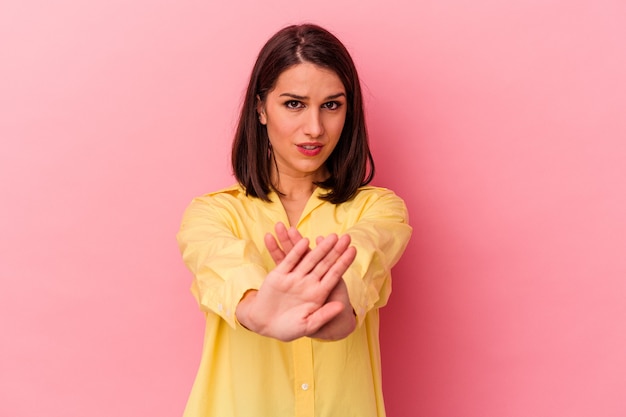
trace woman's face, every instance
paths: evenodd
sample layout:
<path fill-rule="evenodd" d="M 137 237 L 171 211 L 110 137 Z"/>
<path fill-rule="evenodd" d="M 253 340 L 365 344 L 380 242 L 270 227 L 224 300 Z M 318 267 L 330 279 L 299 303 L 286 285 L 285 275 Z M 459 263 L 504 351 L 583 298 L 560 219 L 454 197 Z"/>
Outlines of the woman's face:
<path fill-rule="evenodd" d="M 274 89 L 269 92 L 264 102 L 259 102 L 257 109 L 261 123 L 266 126 L 277 168 L 281 179 L 285 176 L 297 178 L 310 177 L 313 182 L 323 180 L 328 176 L 324 163 L 333 151 L 339 140 L 346 118 L 347 100 L 344 86 L 335 72 L 307 63 L 302 63 L 285 70 L 278 78 Z"/>

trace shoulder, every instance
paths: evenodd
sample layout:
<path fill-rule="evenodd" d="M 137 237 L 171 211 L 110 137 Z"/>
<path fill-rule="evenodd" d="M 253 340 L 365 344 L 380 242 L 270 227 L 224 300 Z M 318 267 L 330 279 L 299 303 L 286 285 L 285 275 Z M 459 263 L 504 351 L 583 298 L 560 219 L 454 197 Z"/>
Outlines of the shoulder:
<path fill-rule="evenodd" d="M 222 217 L 222 216 L 229 217 L 233 214 L 241 210 L 251 198 L 246 195 L 245 191 L 239 184 L 235 184 L 226 188 L 211 192 L 195 197 L 188 206 L 185 213 L 185 218 L 213 216 Z"/>
<path fill-rule="evenodd" d="M 347 202 L 343 204 L 346 210 L 356 210 L 362 212 L 376 212 L 381 214 L 386 213 L 390 215 L 394 215 L 406 219 L 408 215 L 407 209 L 404 200 L 391 190 L 386 188 L 373 186 L 365 186 L 359 188 L 355 196 Z"/>
<path fill-rule="evenodd" d="M 227 199 L 232 198 L 238 199 L 241 196 L 245 196 L 245 191 L 240 184 L 234 184 L 230 186 L 219 190 L 218 190 L 207 193 L 197 198 L 205 198 L 209 199 L 214 198 L 218 199 L 223 198 Z"/>
<path fill-rule="evenodd" d="M 355 204 L 374 203 L 372 202 L 381 201 L 396 202 L 404 204 L 403 200 L 396 194 L 391 190 L 383 187 L 369 186 L 365 186 L 359 188 L 353 199 L 349 201 Z"/>
<path fill-rule="evenodd" d="M 235 184 L 228 187 L 201 195 L 194 198 L 191 204 L 208 205 L 216 205 L 232 203 L 237 201 L 250 199 L 246 195 L 245 191 L 239 184 Z"/>

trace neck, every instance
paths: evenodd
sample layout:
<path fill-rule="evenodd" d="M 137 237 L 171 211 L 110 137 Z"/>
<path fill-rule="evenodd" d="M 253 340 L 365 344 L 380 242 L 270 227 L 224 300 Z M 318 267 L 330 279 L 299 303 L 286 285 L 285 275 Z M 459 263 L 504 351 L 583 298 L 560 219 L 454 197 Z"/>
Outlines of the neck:
<path fill-rule="evenodd" d="M 273 182 L 274 187 L 281 195 L 281 199 L 291 200 L 308 199 L 316 188 L 313 176 L 296 177 L 292 177 L 288 175 L 281 174 L 279 178 L 275 178 Z"/>
<path fill-rule="evenodd" d="M 282 195 L 280 200 L 289 200 L 308 199 L 317 187 L 314 183 L 322 181 L 328 176 L 327 170 L 323 167 L 313 172 L 301 172 L 286 170 L 280 171 L 274 166 L 271 178 L 273 187 Z"/>

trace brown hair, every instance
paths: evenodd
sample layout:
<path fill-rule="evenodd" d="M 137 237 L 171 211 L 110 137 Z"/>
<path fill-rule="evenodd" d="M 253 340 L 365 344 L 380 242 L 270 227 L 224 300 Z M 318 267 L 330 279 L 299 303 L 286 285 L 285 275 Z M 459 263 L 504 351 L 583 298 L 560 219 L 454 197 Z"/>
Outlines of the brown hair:
<path fill-rule="evenodd" d="M 269 201 L 268 193 L 273 189 L 271 182 L 271 167 L 274 159 L 268 158 L 270 147 L 266 127 L 258 121 L 257 106 L 257 97 L 264 101 L 282 72 L 295 65 L 306 62 L 334 71 L 342 82 L 346 90 L 347 108 L 345 123 L 339 140 L 334 150 L 325 163 L 327 169 L 330 174 L 329 178 L 317 185 L 329 190 L 322 198 L 332 203 L 337 204 L 350 200 L 355 194 L 358 188 L 371 182 L 375 172 L 374 162 L 368 144 L 368 136 L 365 123 L 362 96 L 358 75 L 354 64 L 346 48 L 333 34 L 318 26 L 311 24 L 287 26 L 270 38 L 261 50 L 254 65 L 244 100 L 232 149 L 232 164 L 234 173 L 238 181 L 246 189 L 246 194 Z"/>

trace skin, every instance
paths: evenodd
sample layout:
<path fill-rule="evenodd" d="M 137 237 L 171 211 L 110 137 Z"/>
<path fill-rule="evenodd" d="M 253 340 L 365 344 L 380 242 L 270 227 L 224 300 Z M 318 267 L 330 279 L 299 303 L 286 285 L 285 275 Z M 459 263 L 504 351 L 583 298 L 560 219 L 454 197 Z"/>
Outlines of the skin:
<path fill-rule="evenodd" d="M 239 322 L 250 330 L 262 335 L 288 341 L 305 336 L 326 340 L 337 340 L 347 336 L 356 328 L 356 320 L 348 296 L 347 288 L 342 277 L 356 256 L 356 249 L 350 246 L 350 237 L 346 235 L 340 237 L 334 234 L 316 239 L 316 247 L 311 249 L 308 240 L 302 237 L 295 227 L 288 228 L 279 222 L 275 227 L 276 237 L 268 233 L 265 237 L 265 244 L 277 266 L 269 273 L 259 290 L 248 291 L 237 306 L 236 315 Z M 345 120 L 347 104 L 344 85 L 334 72 L 308 63 L 302 63 L 289 68 L 280 75 L 273 90 L 269 92 L 265 100 L 258 102 L 257 109 L 260 123 L 266 126 L 276 164 L 272 173 L 273 184 L 280 193 L 280 199 L 291 225 L 296 225 L 307 202 L 316 187 L 314 183 L 329 176 L 324 164 L 339 141 Z"/>
<path fill-rule="evenodd" d="M 324 340 L 339 340 L 349 335 L 356 327 L 356 318 L 349 299 L 346 284 L 341 278 L 328 295 L 326 302 L 340 302 L 342 307 L 338 315 L 328 321 L 317 331 L 307 336 Z M 286 255 L 283 249 L 287 251 L 291 250 L 297 242 L 303 239 L 295 227 L 288 229 L 282 223 L 278 223 L 275 228 L 277 238 L 268 233 L 265 237 L 265 244 L 272 257 L 277 264 L 285 259 Z M 347 249 L 346 256 L 353 258 L 356 254 L 356 250 L 352 247 Z M 321 236 L 316 239 L 318 246 L 324 240 Z"/>
<path fill-rule="evenodd" d="M 278 78 L 274 89 L 269 92 L 264 102 L 258 101 L 257 108 L 260 122 L 266 126 L 276 165 L 272 173 L 272 180 L 275 186 L 281 193 L 280 197 L 292 226 L 296 226 L 303 208 L 315 187 L 314 182 L 324 180 L 329 175 L 324 164 L 339 141 L 344 124 L 347 111 L 345 89 L 339 77 L 333 72 L 308 63 L 303 63 L 285 70 Z M 302 154 L 303 145 L 316 146 L 317 152 L 314 156 Z"/>

